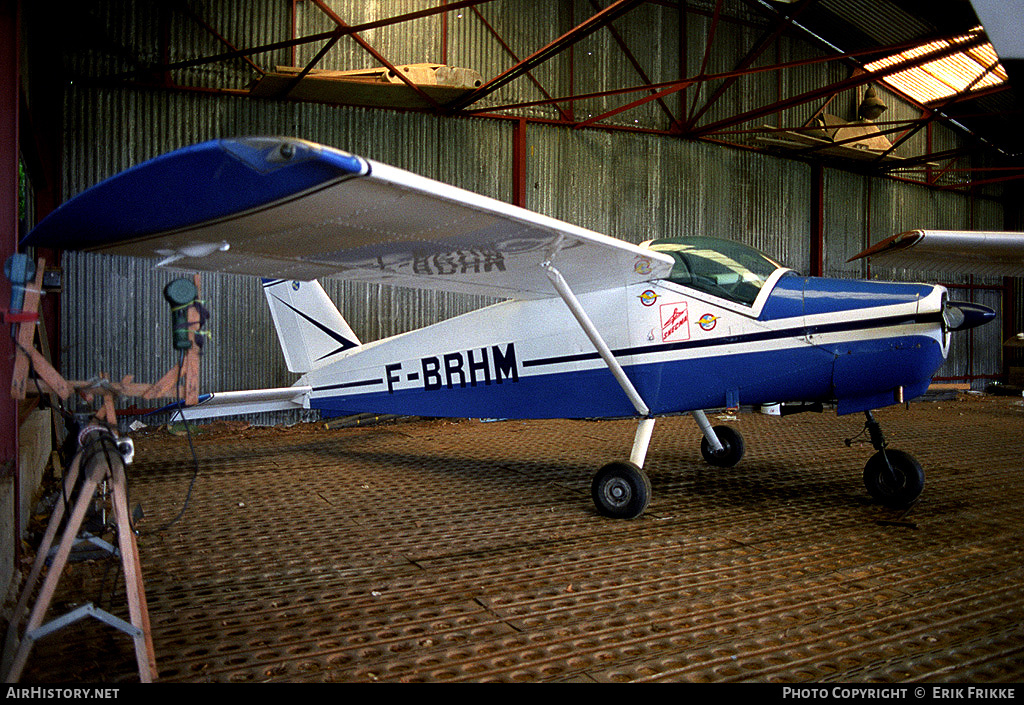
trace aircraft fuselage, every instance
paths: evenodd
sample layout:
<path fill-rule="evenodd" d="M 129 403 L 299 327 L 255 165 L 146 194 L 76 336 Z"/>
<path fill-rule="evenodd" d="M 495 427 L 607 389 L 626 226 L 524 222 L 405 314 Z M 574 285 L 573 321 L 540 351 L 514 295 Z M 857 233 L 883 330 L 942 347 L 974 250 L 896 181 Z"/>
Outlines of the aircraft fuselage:
<path fill-rule="evenodd" d="M 750 307 L 664 280 L 582 294 L 578 299 L 653 414 L 791 401 L 836 401 L 839 414 L 894 404 L 900 391 L 908 399 L 923 393 L 949 350 L 941 316 L 945 290 L 937 286 L 802 277 L 779 269 Z M 560 298 L 505 302 L 353 350 L 331 364 L 307 374 L 300 383 L 313 386 L 309 406 L 340 414 L 368 412 L 475 418 L 583 418 L 636 416 L 636 411 Z"/>

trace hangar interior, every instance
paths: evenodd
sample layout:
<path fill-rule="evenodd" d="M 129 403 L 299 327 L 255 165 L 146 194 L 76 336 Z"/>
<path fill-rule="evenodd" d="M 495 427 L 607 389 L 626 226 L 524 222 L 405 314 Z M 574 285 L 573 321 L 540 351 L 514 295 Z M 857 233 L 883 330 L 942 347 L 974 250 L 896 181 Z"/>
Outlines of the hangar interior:
<path fill-rule="evenodd" d="M 297 0 L 166 0 L 149 3 L 105 0 L 87 3 L 3 3 L 3 81 L 4 257 L 17 250 L 19 239 L 58 204 L 115 173 L 165 152 L 217 137 L 279 134 L 327 144 L 634 243 L 681 234 L 707 233 L 747 243 L 806 275 L 941 282 L 959 297 L 995 308 L 1000 324 L 980 328 L 953 351 L 935 380 L 982 390 L 991 383 L 1018 383 L 1024 352 L 1003 342 L 1024 328 L 1024 287 L 1019 279 L 972 268 L 956 273 L 881 268 L 850 257 L 885 238 L 910 229 L 1024 230 L 1024 139 L 1021 135 L 1020 56 L 1000 57 L 999 35 L 983 22 L 990 3 L 835 0 Z M 168 313 L 160 292 L 175 275 L 146 261 L 77 252 L 41 252 L 60 275 L 43 302 L 41 333 L 53 363 L 68 378 L 157 378 L 177 362 L 164 330 Z M 215 341 L 203 354 L 202 389 L 222 391 L 291 385 L 258 282 L 250 277 L 203 274 L 200 283 L 214 315 Z M 481 307 L 490 299 L 330 280 L 323 282 L 362 341 L 381 339 Z M 16 489 L 39 478 L 50 452 L 35 449 L 36 438 L 18 430 L 31 411 L 4 400 L 3 478 L 12 488 L 4 502 L 4 585 L 11 583 L 34 488 Z M 14 345 L 4 337 L 4 379 Z M 296 420 L 274 416 L 255 420 L 270 425 Z"/>

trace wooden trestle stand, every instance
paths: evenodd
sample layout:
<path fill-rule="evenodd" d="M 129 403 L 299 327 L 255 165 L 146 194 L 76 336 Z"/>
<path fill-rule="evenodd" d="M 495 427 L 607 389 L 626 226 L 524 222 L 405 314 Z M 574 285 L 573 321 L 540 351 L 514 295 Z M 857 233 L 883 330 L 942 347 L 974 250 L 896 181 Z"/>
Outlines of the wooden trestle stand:
<path fill-rule="evenodd" d="M 41 394 L 55 394 L 64 401 L 75 394 L 91 404 L 98 396 L 100 407 L 78 436 L 79 448 L 64 477 L 64 493 L 70 512 L 55 553 L 50 559 L 51 549 L 65 515 L 65 503 L 57 502 L 9 625 L 3 656 L 4 678 L 8 684 L 19 681 L 35 641 L 81 619 L 91 616 L 132 636 L 141 682 L 151 682 L 158 676 L 136 537 L 131 524 L 122 440 L 118 438 L 114 399 L 120 396 L 135 396 L 150 399 L 183 396 L 187 405 L 198 401 L 199 348 L 195 335 L 202 322 L 196 306 L 188 307 L 188 335 L 191 345 L 180 368 L 172 368 L 152 386 L 133 382 L 131 375 L 116 383 L 104 377 L 84 382 L 66 381 L 35 348 L 35 334 L 45 261 L 39 260 L 33 285 L 26 287 L 22 311 L 14 317 L 17 346 L 11 392 L 15 399 L 24 399 L 30 386 Z M 43 621 L 93 498 L 104 482 L 109 490 L 118 543 L 113 553 L 119 557 L 123 570 L 130 622 L 87 604 L 44 625 Z M 28 608 L 35 588 L 49 561 L 50 565 L 33 607 Z M 17 633 L 27 612 L 29 618 L 20 639 Z M 37 378 L 29 382 L 29 369 L 34 370 Z M 184 395 L 177 394 L 183 385 Z M 194 280 L 198 292 L 198 275 Z"/>

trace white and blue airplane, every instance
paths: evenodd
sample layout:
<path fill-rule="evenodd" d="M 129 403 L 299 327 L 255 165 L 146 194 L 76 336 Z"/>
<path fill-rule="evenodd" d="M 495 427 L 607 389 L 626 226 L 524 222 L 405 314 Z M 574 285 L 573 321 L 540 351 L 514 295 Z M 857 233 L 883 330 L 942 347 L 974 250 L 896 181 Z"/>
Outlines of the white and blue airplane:
<path fill-rule="evenodd" d="M 838 414 L 864 412 L 876 451 L 863 476 L 870 494 L 888 506 L 909 506 L 923 490 L 923 470 L 911 456 L 889 448 L 870 411 L 923 394 L 948 353 L 952 332 L 990 321 L 995 312 L 982 306 L 950 301 L 943 286 L 804 277 L 743 244 L 704 236 L 673 237 L 632 244 L 331 148 L 291 138 L 254 137 L 211 141 L 167 154 L 111 177 L 65 203 L 28 235 L 23 244 L 161 259 L 166 267 L 260 275 L 289 370 L 301 376 L 291 388 L 213 394 L 197 410 L 211 415 L 299 407 L 339 414 L 373 413 L 468 418 L 637 418 L 638 424 L 629 458 L 608 463 L 595 474 L 591 492 L 599 513 L 629 519 L 645 512 L 652 490 L 643 467 L 657 416 L 690 412 L 702 432 L 701 454 L 713 466 L 733 467 L 744 455 L 744 440 L 732 426 L 711 426 L 705 410 L 743 405 L 834 403 Z M 378 342 L 361 343 L 316 279 L 332 277 L 494 296 L 503 302 Z"/>

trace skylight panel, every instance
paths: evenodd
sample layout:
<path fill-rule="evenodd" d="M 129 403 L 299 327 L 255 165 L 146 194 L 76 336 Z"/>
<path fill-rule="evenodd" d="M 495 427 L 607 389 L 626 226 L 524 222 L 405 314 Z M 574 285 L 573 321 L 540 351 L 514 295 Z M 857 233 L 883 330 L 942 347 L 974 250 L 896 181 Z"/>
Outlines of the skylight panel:
<path fill-rule="evenodd" d="M 969 50 L 957 53 L 919 66 L 894 73 L 884 78 L 883 82 L 923 104 L 936 103 L 963 92 L 969 87 L 973 91 L 998 85 L 1006 81 L 1006 72 L 998 62 L 998 58 L 990 42 Z M 902 62 L 940 50 L 970 38 L 973 33 L 951 41 L 941 40 L 927 43 L 873 62 L 864 67 L 869 71 L 878 71 Z"/>

